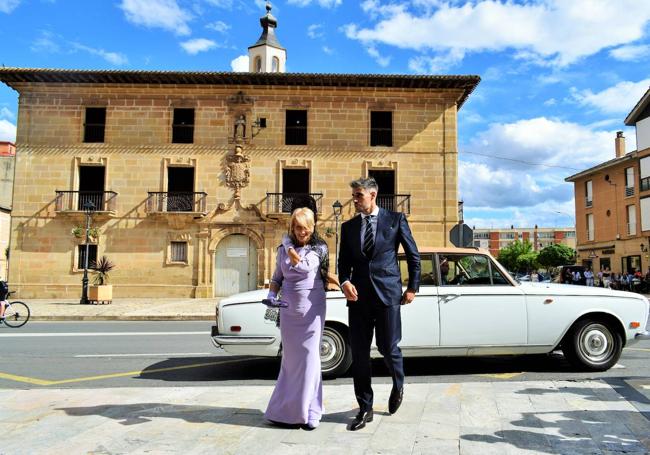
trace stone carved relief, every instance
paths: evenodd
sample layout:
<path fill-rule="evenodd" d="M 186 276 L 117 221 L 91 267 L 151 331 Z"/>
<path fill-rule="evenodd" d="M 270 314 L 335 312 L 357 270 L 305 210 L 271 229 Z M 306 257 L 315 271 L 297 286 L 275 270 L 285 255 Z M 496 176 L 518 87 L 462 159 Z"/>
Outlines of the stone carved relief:
<path fill-rule="evenodd" d="M 248 186 L 250 174 L 250 157 L 243 154 L 243 147 L 239 144 L 237 144 L 233 153 L 226 157 L 225 179 L 226 185 L 234 190 L 234 199 L 239 200 L 241 197 L 241 188 Z"/>

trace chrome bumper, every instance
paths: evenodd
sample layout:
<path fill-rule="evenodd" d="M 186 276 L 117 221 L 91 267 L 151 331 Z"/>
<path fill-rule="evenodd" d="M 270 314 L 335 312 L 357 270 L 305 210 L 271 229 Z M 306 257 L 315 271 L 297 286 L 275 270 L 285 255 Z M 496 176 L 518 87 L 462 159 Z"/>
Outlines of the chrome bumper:
<path fill-rule="evenodd" d="M 216 335 L 211 337 L 212 342 L 216 347 L 221 348 L 226 345 L 268 345 L 273 344 L 276 340 L 276 336 L 236 336 L 220 335 Z"/>
<path fill-rule="evenodd" d="M 650 340 L 650 332 L 647 331 L 643 331 L 636 334 L 635 335 L 635 340 Z"/>

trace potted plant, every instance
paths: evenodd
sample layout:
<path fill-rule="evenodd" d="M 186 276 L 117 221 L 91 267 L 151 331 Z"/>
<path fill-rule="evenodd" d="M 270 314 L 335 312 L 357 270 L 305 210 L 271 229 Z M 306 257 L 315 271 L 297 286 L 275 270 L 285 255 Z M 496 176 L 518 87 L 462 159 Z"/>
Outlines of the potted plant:
<path fill-rule="evenodd" d="M 71 234 L 80 239 L 84 238 L 85 234 L 85 227 L 79 225 L 71 228 Z M 99 232 L 98 228 L 94 227 L 90 227 L 88 231 L 89 240 L 94 241 L 98 238 Z"/>
<path fill-rule="evenodd" d="M 91 302 L 111 303 L 112 299 L 112 285 L 109 284 L 109 273 L 115 268 L 115 264 L 110 261 L 106 256 L 102 256 L 99 260 L 92 262 L 91 267 L 94 273 L 93 285 L 89 287 L 88 297 Z"/>

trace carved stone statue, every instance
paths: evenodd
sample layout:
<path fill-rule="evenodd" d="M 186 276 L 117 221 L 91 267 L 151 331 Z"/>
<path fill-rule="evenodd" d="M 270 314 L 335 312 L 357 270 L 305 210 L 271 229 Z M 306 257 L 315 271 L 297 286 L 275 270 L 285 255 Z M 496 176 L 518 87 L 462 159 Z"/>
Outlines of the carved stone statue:
<path fill-rule="evenodd" d="M 246 137 L 246 119 L 245 115 L 241 114 L 235 121 L 234 128 L 234 137 L 237 141 L 237 139 L 242 139 Z"/>
<path fill-rule="evenodd" d="M 240 193 L 241 188 L 248 186 L 250 174 L 250 157 L 243 154 L 243 149 L 241 145 L 237 144 L 233 153 L 226 158 L 226 162 L 225 177 L 226 185 L 234 190 L 234 199 L 240 199 L 241 194 Z"/>

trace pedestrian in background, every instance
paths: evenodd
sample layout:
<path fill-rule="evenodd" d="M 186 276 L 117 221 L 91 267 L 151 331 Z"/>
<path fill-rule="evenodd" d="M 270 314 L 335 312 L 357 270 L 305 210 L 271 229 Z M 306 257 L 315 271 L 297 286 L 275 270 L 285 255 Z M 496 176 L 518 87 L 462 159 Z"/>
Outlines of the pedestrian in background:
<path fill-rule="evenodd" d="M 587 268 L 584 273 L 584 276 L 586 281 L 586 285 L 592 287 L 594 286 L 594 275 L 590 268 Z"/>

